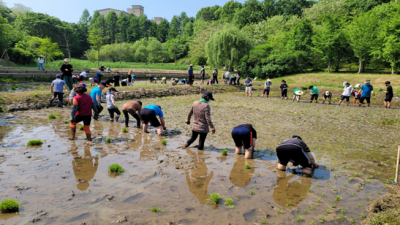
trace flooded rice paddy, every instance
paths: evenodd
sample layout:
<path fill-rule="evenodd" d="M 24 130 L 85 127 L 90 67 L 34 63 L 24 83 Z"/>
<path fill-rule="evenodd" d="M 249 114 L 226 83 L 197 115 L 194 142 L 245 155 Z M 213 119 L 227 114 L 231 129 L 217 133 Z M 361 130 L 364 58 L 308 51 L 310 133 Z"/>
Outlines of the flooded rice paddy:
<path fill-rule="evenodd" d="M 212 117 L 217 133 L 208 135 L 205 151 L 182 147 L 190 135 L 190 127 L 184 123 L 191 104 L 201 96 L 196 95 L 146 99 L 141 100 L 144 105 L 157 104 L 163 107 L 167 130 L 166 137 L 159 137 L 152 132 L 147 134 L 134 127 L 137 121 L 131 121 L 127 134 L 122 132 L 124 116 L 118 122 L 110 123 L 105 111 L 99 120 L 91 123 L 93 142 L 86 142 L 84 131 L 77 131 L 78 140 L 70 141 L 70 126 L 63 122 L 70 119 L 70 110 L 52 108 L 35 111 L 15 112 L 11 114 L 2 114 L 0 120 L 0 163 L 1 201 L 12 197 L 21 203 L 20 213 L 12 214 L 0 213 L 0 224 L 29 224 L 33 222 L 40 224 L 108 224 L 119 222 L 130 224 L 264 224 L 312 224 L 345 224 L 360 223 L 368 215 L 367 206 L 373 200 L 390 191 L 385 180 L 394 177 L 395 154 L 399 137 L 398 131 L 400 120 L 398 111 L 373 108 L 353 108 L 256 98 L 245 98 L 242 93 L 215 94 L 216 102 L 211 102 Z M 276 171 L 277 159 L 274 150 L 279 143 L 294 134 L 302 136 L 321 166 L 315 172 L 312 179 L 300 177 L 300 169 L 291 167 L 286 172 Z M 258 133 L 254 160 L 234 153 L 230 132 L 233 127 L 243 123 L 252 123 Z M 108 171 L 108 165 L 119 163 L 126 170 L 122 175 L 116 175 Z M 32 139 L 41 139 L 44 143 L 39 147 L 27 147 L 26 143 Z M 209 195 L 217 192 L 221 197 L 219 204 L 212 204 Z M 48 119 L 47 115 L 59 112 L 57 119 Z M 221 156 L 222 149 L 228 149 L 228 156 Z M 226 197 L 233 200 L 232 205 L 226 205 Z M 162 138 L 167 140 L 167 146 L 161 144 Z M 250 169 L 245 169 L 245 163 L 250 164 Z M 119 101 L 120 108 L 126 101 Z M 111 144 L 105 141 L 110 136 Z M 151 212 L 154 206 L 157 212 Z"/>

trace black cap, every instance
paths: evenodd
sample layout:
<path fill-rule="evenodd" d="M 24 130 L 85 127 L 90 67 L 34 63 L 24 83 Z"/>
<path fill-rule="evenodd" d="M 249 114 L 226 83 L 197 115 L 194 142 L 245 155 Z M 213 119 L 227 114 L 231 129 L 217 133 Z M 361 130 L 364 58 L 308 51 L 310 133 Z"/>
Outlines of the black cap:
<path fill-rule="evenodd" d="M 385 84 L 390 84 L 391 82 L 390 81 L 386 81 Z"/>
<path fill-rule="evenodd" d="M 105 82 L 101 82 L 100 84 L 106 87 L 107 85 Z"/>
<path fill-rule="evenodd" d="M 108 89 L 110 90 L 108 91 L 113 91 L 118 92 L 114 87 L 112 87 Z"/>
<path fill-rule="evenodd" d="M 204 98 L 208 96 L 210 100 L 211 100 L 215 101 L 214 100 L 212 92 L 208 91 L 205 91 L 203 94 L 203 98 Z"/>
<path fill-rule="evenodd" d="M 295 135 L 294 134 L 292 138 L 296 138 L 301 140 L 303 139 L 299 136 Z"/>

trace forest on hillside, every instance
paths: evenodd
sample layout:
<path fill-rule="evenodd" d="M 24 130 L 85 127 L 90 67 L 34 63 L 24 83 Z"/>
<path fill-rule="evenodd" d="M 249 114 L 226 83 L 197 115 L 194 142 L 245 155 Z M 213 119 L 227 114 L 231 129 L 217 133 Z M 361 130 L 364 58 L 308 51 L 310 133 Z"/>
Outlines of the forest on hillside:
<path fill-rule="evenodd" d="M 178 64 L 190 64 L 216 66 L 224 66 L 228 68 L 239 68 L 245 73 L 254 77 L 277 77 L 305 71 L 338 71 L 352 65 L 358 67 L 358 72 L 363 73 L 366 68 L 381 69 L 391 69 L 392 73 L 398 73 L 400 58 L 400 7 L 397 0 L 323 0 L 316 1 L 304 0 L 248 0 L 243 3 L 231 0 L 222 6 L 216 5 L 199 9 L 196 17 L 190 17 L 184 12 L 173 17 L 171 21 L 163 20 L 159 25 L 152 21 L 145 15 L 139 17 L 111 12 L 105 18 L 96 11 L 92 16 L 86 8 L 77 23 L 69 23 L 45 14 L 32 12 L 30 8 L 18 4 L 10 8 L 0 0 L 0 50 L 2 59 L 7 59 L 18 64 L 27 64 L 35 62 L 38 55 L 42 54 L 49 60 L 64 58 L 79 58 L 95 61 L 99 58 L 103 61 L 122 62 L 167 63 L 177 61 Z"/>

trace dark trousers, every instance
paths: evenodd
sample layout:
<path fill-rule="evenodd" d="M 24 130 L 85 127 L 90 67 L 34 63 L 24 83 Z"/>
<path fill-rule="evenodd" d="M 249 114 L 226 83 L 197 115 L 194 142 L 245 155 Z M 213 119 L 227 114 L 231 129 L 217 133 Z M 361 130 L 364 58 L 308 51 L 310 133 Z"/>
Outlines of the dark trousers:
<path fill-rule="evenodd" d="M 129 119 L 129 114 L 130 114 L 136 119 L 137 123 L 137 128 L 140 128 L 140 121 L 141 121 L 139 116 L 138 114 L 133 112 L 133 110 L 128 110 L 130 111 L 124 110 L 123 111 L 125 118 L 125 123 L 126 127 L 128 127 Z"/>
<path fill-rule="evenodd" d="M 99 114 L 103 111 L 103 107 L 101 105 L 97 105 L 98 114 Z"/>
<path fill-rule="evenodd" d="M 63 94 L 65 93 L 59 92 L 54 92 L 53 95 L 53 99 L 57 98 L 58 96 L 59 102 L 61 102 L 62 104 L 63 100 Z"/>
<path fill-rule="evenodd" d="M 240 85 L 240 82 L 239 82 L 241 78 L 239 78 L 241 77 L 237 78 L 237 85 Z"/>
<path fill-rule="evenodd" d="M 116 108 L 112 108 L 110 109 L 109 107 L 108 111 L 110 115 L 110 118 L 113 119 L 114 119 L 114 113 L 118 114 L 117 115 L 118 118 L 121 114 L 121 112 Z"/>
<path fill-rule="evenodd" d="M 195 141 L 196 141 L 197 137 L 200 135 L 199 144 L 198 146 L 198 150 L 204 150 L 204 144 L 208 133 L 202 133 L 194 131 L 192 131 L 192 137 L 187 141 L 188 147 Z"/>
<path fill-rule="evenodd" d="M 114 87 L 120 86 L 120 82 L 119 81 L 120 77 L 118 76 L 114 76 Z"/>
<path fill-rule="evenodd" d="M 217 76 L 213 76 L 214 84 L 216 84 L 214 83 L 218 84 L 218 80 Z"/>

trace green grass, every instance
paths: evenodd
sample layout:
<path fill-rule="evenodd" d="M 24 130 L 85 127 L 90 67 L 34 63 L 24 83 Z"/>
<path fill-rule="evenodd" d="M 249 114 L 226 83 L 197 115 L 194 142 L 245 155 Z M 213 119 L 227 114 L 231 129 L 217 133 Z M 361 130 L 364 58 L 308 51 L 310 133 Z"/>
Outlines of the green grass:
<path fill-rule="evenodd" d="M 119 174 L 123 173 L 125 171 L 122 166 L 121 166 L 118 164 L 113 164 L 109 166 L 109 171 L 112 172 Z"/>
<path fill-rule="evenodd" d="M 19 210 L 19 203 L 13 199 L 12 198 L 10 199 L 5 200 L 0 203 L 0 211 L 4 213 L 18 212 Z"/>
<path fill-rule="evenodd" d="M 109 136 L 106 140 L 106 143 L 111 143 L 111 138 Z"/>
<path fill-rule="evenodd" d="M 214 194 L 209 195 L 210 198 L 214 204 L 218 204 L 220 200 L 221 199 L 219 194 L 218 193 L 214 193 Z"/>
<path fill-rule="evenodd" d="M 245 169 L 250 169 L 250 166 L 247 162 L 245 165 Z"/>
<path fill-rule="evenodd" d="M 128 128 L 124 127 L 122 128 L 122 132 L 127 133 L 127 129 Z"/>
<path fill-rule="evenodd" d="M 56 119 L 56 115 L 52 114 L 49 114 L 47 117 L 50 119 Z"/>
<path fill-rule="evenodd" d="M 233 199 L 229 198 L 226 198 L 225 201 L 225 203 L 223 204 L 228 205 L 232 205 L 233 203 Z"/>
<path fill-rule="evenodd" d="M 225 150 L 222 150 L 221 154 L 225 156 L 229 153 L 228 152 L 225 148 Z"/>
<path fill-rule="evenodd" d="M 162 141 L 161 139 L 161 144 L 166 145 L 167 145 L 167 141 L 168 140 L 164 139 Z"/>
<path fill-rule="evenodd" d="M 39 139 L 35 140 L 32 140 L 28 141 L 27 146 L 36 146 L 41 145 L 44 143 Z"/>

